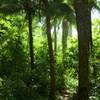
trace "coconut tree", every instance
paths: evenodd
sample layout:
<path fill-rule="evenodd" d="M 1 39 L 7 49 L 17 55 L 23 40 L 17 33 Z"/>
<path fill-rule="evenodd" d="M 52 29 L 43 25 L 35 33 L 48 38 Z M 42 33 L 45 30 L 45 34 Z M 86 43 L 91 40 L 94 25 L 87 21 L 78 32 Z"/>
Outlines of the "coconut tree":
<path fill-rule="evenodd" d="M 42 0 L 42 1 L 40 0 L 39 6 L 41 3 L 41 12 L 40 10 L 41 14 L 43 14 L 45 16 L 46 20 L 46 27 L 47 37 L 48 43 L 48 47 L 49 53 L 48 51 L 50 62 L 50 100 L 52 99 L 53 100 L 55 99 L 56 90 L 55 81 L 55 62 L 53 49 L 52 45 L 51 32 L 51 27 L 52 23 L 51 23 L 52 21 L 55 22 L 55 20 L 59 20 L 59 18 L 62 19 L 60 18 L 67 14 L 73 11 L 72 10 L 68 5 L 67 6 L 64 2 L 63 4 L 60 0 L 59 2 L 55 0 L 55 1 Z M 58 41 L 54 40 L 56 45 L 57 42 Z M 70 14 L 74 15 L 72 13 Z M 55 6 L 55 10 L 54 8 Z M 68 17 L 67 15 L 66 17 Z M 67 11 L 69 12 L 66 12 Z"/>

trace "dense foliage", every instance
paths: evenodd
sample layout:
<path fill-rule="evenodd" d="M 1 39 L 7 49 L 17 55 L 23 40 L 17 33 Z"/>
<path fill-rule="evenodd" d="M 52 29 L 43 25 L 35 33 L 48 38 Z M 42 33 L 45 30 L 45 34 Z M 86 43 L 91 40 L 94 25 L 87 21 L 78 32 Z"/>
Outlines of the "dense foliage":
<path fill-rule="evenodd" d="M 44 13 L 41 9 L 39 19 L 37 15 L 33 16 L 33 21 L 32 25 L 33 33 L 32 35 L 33 39 L 33 44 L 32 42 L 34 53 L 34 66 L 35 67 L 31 68 L 31 63 L 29 39 L 28 28 L 27 14 L 23 13 L 24 12 L 19 12 L 12 15 L 6 15 L 0 14 L 0 67 L 0 100 L 48 100 L 50 89 L 50 69 L 49 60 L 50 60 L 48 52 L 48 43 L 46 35 L 46 29 Z M 56 89 L 56 99 L 59 100 L 64 100 L 61 98 L 67 95 L 71 100 L 76 96 L 78 84 L 78 70 L 79 72 L 78 66 L 79 60 L 78 53 L 79 55 L 78 44 L 78 40 L 77 35 L 73 38 L 71 31 L 68 31 L 68 35 L 65 39 L 66 45 L 64 48 L 64 53 L 63 51 L 63 47 L 62 40 L 61 36 L 63 35 L 62 30 L 61 23 L 64 19 L 68 18 L 67 20 L 69 19 L 68 23 L 69 27 L 73 26 L 75 28 L 72 30 L 75 34 L 74 30 L 76 29 L 75 22 L 71 22 L 69 17 L 73 12 L 71 13 L 68 12 L 69 16 L 65 17 L 64 16 L 60 16 L 60 7 L 58 10 L 58 15 L 52 15 L 56 20 L 51 19 L 51 30 L 52 44 L 54 44 L 53 48 L 55 64 Z M 90 100 L 99 100 L 100 98 L 99 94 L 100 94 L 100 62 L 100 19 L 93 19 L 92 25 L 93 37 L 93 46 L 91 54 L 89 58 L 90 73 L 89 77 L 90 81 L 90 95 L 89 93 Z M 57 44 L 56 51 L 54 50 L 55 48 L 55 40 L 53 27 L 56 22 L 57 38 Z M 62 0 L 58 0 L 59 2 L 62 2 Z M 62 9 L 63 7 L 65 5 L 62 5 Z M 71 20 L 75 20 L 74 18 Z M 64 58 L 63 60 L 63 56 L 65 56 Z M 38 12 L 37 10 L 36 15 Z M 71 5 L 70 2 L 69 5 Z M 55 4 L 57 7 L 56 3 Z"/>

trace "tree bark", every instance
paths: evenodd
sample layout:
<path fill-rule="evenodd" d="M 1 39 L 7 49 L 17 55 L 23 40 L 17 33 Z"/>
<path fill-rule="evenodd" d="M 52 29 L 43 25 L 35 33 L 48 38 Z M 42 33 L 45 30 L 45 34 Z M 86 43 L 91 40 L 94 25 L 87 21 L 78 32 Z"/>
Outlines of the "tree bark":
<path fill-rule="evenodd" d="M 43 0 L 44 6 L 45 4 L 46 17 L 46 21 L 47 33 L 48 47 L 49 58 L 50 64 L 50 89 L 49 100 L 55 100 L 56 98 L 56 85 L 55 72 L 55 63 L 53 51 L 52 40 L 51 35 L 51 31 L 50 18 L 50 14 L 48 13 L 49 7 L 48 0 Z"/>
<path fill-rule="evenodd" d="M 89 100 L 89 42 L 90 36 L 88 35 L 92 34 L 90 32 L 90 26 L 91 28 L 90 24 L 89 19 L 90 21 L 89 17 L 90 19 L 89 15 L 88 0 L 74 0 L 74 5 L 76 13 L 77 31 L 78 29 L 78 38 L 79 54 L 79 79 L 78 94 L 78 100 Z"/>
<path fill-rule="evenodd" d="M 68 30 L 68 21 L 65 19 L 63 19 L 62 22 L 62 65 L 63 63 L 62 70 L 62 89 L 64 92 L 65 88 L 65 78 L 64 75 L 65 77 L 66 64 L 65 65 L 66 55 L 67 44 Z"/>
<path fill-rule="evenodd" d="M 48 15 L 46 18 L 47 32 L 48 45 L 49 51 L 50 65 L 50 96 L 49 100 L 55 100 L 56 89 L 55 80 L 55 71 L 54 64 L 55 66 L 54 57 L 52 45 L 51 33 L 50 22 L 50 18 Z"/>
<path fill-rule="evenodd" d="M 90 6 L 89 8 L 89 15 L 90 19 L 89 17 L 90 27 L 90 37 L 89 35 L 90 39 L 90 42 L 89 40 L 90 44 L 89 43 L 90 47 L 91 53 L 92 53 L 93 44 L 92 35 L 92 24 L 91 20 L 92 22 L 91 13 L 92 8 Z"/>
<path fill-rule="evenodd" d="M 54 19 L 54 49 L 55 59 L 56 57 L 57 45 L 57 34 L 56 25 L 56 21 Z"/>
<path fill-rule="evenodd" d="M 28 21 L 29 26 L 28 24 L 29 30 L 29 40 L 30 52 L 31 65 L 31 69 L 33 69 L 34 65 L 34 60 L 33 47 L 33 42 L 32 29 L 32 18 L 31 11 L 28 16 L 28 19 L 29 23 Z"/>
<path fill-rule="evenodd" d="M 68 30 L 68 21 L 65 19 L 63 19 L 62 24 L 62 48 L 63 58 L 63 62 L 65 60 L 66 56 L 65 57 L 66 52 L 67 44 Z"/>
<path fill-rule="evenodd" d="M 29 1 L 26 1 L 27 5 L 26 8 L 27 6 L 26 11 L 28 19 L 28 23 L 29 33 L 29 41 L 30 55 L 31 65 L 31 69 L 33 69 L 34 65 L 34 57 L 33 46 L 33 42 L 32 29 L 32 7 L 31 0 L 27 0 Z"/>

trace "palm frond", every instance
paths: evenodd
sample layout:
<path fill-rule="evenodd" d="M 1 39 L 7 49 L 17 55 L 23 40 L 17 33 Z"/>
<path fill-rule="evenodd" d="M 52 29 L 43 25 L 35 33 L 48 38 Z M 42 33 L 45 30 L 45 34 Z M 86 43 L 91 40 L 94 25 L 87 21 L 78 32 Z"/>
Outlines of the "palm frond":
<path fill-rule="evenodd" d="M 73 23 L 75 19 L 74 11 L 68 4 L 64 3 L 58 3 L 50 2 L 49 5 L 48 13 L 52 14 L 50 15 L 52 16 L 59 17 L 63 17 L 68 18 L 66 19 Z"/>

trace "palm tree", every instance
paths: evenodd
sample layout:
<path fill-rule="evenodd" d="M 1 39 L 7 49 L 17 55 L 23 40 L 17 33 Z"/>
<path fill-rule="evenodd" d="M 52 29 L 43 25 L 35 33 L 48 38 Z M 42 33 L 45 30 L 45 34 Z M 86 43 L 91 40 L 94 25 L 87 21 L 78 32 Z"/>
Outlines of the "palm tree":
<path fill-rule="evenodd" d="M 70 29 L 69 24 L 69 23 L 74 24 L 74 18 L 75 20 L 74 15 L 74 11 L 73 10 L 68 4 L 64 3 L 60 2 L 62 1 L 56 3 L 59 5 L 59 13 L 56 13 L 56 18 L 57 16 L 59 20 L 60 19 L 62 23 L 62 65 L 61 72 L 62 70 L 61 74 L 62 73 L 61 83 L 62 87 L 61 85 L 62 96 L 65 90 L 65 76 L 64 78 L 65 75 L 66 65 L 65 61 L 66 63 L 67 57 L 66 53 L 67 45 L 67 39 L 69 31 L 69 27 Z M 62 13 L 62 9 L 64 9 L 63 11 Z"/>
<path fill-rule="evenodd" d="M 51 35 L 50 28 L 51 24 L 50 26 L 50 20 L 53 19 L 54 19 L 55 22 L 55 19 L 59 19 L 58 20 L 63 18 L 64 15 L 65 17 L 65 18 L 69 19 L 69 21 L 74 21 L 72 20 L 70 20 L 69 15 L 70 16 L 73 18 L 73 11 L 67 4 L 63 3 L 60 1 L 53 1 L 55 2 L 49 1 L 48 3 L 48 0 L 44 0 L 44 3 L 46 8 L 44 9 L 49 9 L 44 12 L 48 12 L 46 14 L 47 30 L 48 35 L 47 33 L 48 40 L 49 54 L 51 62 L 50 60 L 51 65 L 50 63 L 51 69 L 50 67 L 50 72 L 51 82 L 50 80 L 51 86 L 51 92 L 50 90 L 51 99 L 54 100 L 52 99 L 56 97 L 54 96 L 56 92 L 55 91 L 55 81 L 54 83 L 55 79 L 55 71 L 54 66 L 55 68 L 54 57 L 52 47 Z M 56 39 L 56 33 L 55 35 L 55 41 L 54 39 L 55 42 L 55 46 L 57 44 Z M 66 39 L 65 38 L 67 37 L 63 38 L 65 39 L 64 42 L 63 41 L 64 44 L 64 48 L 66 43 L 64 43 L 65 41 Z M 67 27 L 66 30 L 64 27 L 65 30 L 64 30 L 65 34 L 64 36 L 66 36 L 66 34 L 65 29 L 66 31 Z M 66 70 L 62 68 L 63 70 L 62 74 L 63 76 L 63 72 Z M 54 10 L 52 10 L 53 8 Z M 48 13 L 49 11 L 49 15 Z M 52 65 L 53 63 L 53 67 Z M 62 85 L 64 85 L 63 83 Z M 54 8 L 55 6 L 55 9 Z M 55 47 L 56 49 L 56 46 Z M 65 48 L 64 49 L 65 51 Z"/>
<path fill-rule="evenodd" d="M 89 34 L 91 34 L 90 31 L 91 24 L 90 23 L 89 10 L 88 10 L 89 8 L 88 3 L 89 5 L 88 0 L 83 0 L 85 1 L 79 0 L 74 0 L 74 6 L 76 15 L 76 19 L 78 34 L 78 38 L 79 54 L 79 79 L 78 94 L 78 100 L 89 100 L 89 40 L 90 42 L 89 38 L 90 40 L 89 36 L 90 38 Z"/>
<path fill-rule="evenodd" d="M 49 100 L 55 100 L 56 95 L 56 91 L 55 78 L 55 69 L 54 65 L 55 67 L 54 57 L 52 44 L 51 31 L 51 27 L 50 23 L 51 17 L 49 13 L 48 14 L 49 9 L 49 5 L 48 0 L 43 0 L 44 6 L 45 6 L 46 16 L 46 21 L 47 33 L 48 45 L 49 51 L 50 65 L 50 95 Z"/>

